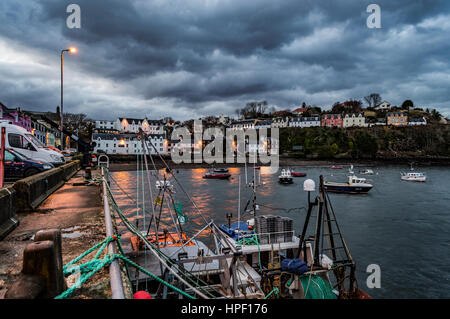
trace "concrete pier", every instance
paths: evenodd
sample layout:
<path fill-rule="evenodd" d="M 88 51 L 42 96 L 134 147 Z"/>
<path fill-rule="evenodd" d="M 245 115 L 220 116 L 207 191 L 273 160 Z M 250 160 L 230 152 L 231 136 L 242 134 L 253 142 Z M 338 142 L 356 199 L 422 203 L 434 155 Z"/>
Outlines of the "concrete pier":
<path fill-rule="evenodd" d="M 79 171 L 60 188 L 53 193 L 32 212 L 18 212 L 16 216 L 20 222 L 19 226 L 0 242 L 0 298 L 4 298 L 6 292 L 18 278 L 22 270 L 23 256 L 25 246 L 33 242 L 35 234 L 39 231 L 49 229 L 60 229 L 62 240 L 62 261 L 64 265 L 107 237 L 106 232 L 104 218 L 101 183 L 86 185 L 84 171 Z M 72 298 L 90 298 L 107 299 L 111 298 L 108 268 L 101 270 L 86 283 Z M 76 276 L 65 279 L 69 287 L 75 282 Z M 92 176 L 98 175 L 99 171 L 93 171 Z M 86 262 L 92 256 L 87 256 Z M 129 293 L 126 297 L 130 297 Z"/>

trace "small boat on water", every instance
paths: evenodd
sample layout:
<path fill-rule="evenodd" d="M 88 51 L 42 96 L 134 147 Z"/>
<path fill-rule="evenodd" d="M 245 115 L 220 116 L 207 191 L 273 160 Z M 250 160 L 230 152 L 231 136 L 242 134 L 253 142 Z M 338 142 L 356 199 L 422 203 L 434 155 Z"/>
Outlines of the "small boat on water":
<path fill-rule="evenodd" d="M 227 172 L 220 173 L 212 171 L 208 171 L 203 177 L 205 179 L 227 179 L 231 177 L 231 174 Z"/>
<path fill-rule="evenodd" d="M 156 189 L 160 190 L 164 189 L 173 190 L 173 184 L 171 184 L 171 182 L 167 180 L 157 180 L 155 184 Z"/>
<path fill-rule="evenodd" d="M 292 184 L 293 182 L 293 180 L 291 172 L 289 169 L 283 169 L 281 172 L 280 176 L 278 177 L 279 179 L 279 183 L 284 184 Z"/>
<path fill-rule="evenodd" d="M 229 173 L 229 170 L 226 168 L 215 168 L 213 171 L 217 173 Z"/>
<path fill-rule="evenodd" d="M 368 193 L 374 186 L 368 182 L 365 178 L 360 178 L 355 175 L 349 175 L 348 178 L 348 182 L 344 183 L 335 182 L 331 182 L 325 181 L 324 186 L 325 190 L 329 192 L 342 193 L 357 194 L 361 194 Z"/>
<path fill-rule="evenodd" d="M 414 172 L 410 172 L 406 173 L 401 173 L 401 178 L 403 181 L 420 182 L 425 182 L 426 180 L 426 176 L 424 173 Z"/>
<path fill-rule="evenodd" d="M 291 175 L 294 177 L 305 177 L 308 175 L 305 173 L 298 172 L 292 171 L 291 171 Z"/>
<path fill-rule="evenodd" d="M 330 168 L 335 169 L 343 169 L 343 166 L 336 166 L 334 165 Z"/>
<path fill-rule="evenodd" d="M 374 175 L 374 171 L 370 169 L 366 169 L 362 171 L 360 171 L 361 176 L 362 175 Z"/>
<path fill-rule="evenodd" d="M 401 180 L 415 182 L 425 182 L 426 180 L 426 175 L 423 173 L 419 172 L 415 172 L 412 163 L 411 165 L 410 172 L 404 173 L 405 172 L 401 172 Z"/>

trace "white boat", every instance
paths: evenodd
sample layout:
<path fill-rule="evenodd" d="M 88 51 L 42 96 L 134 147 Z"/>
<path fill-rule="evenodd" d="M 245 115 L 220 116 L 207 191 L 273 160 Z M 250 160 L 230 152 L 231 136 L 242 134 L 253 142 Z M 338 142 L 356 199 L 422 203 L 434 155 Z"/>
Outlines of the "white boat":
<path fill-rule="evenodd" d="M 360 172 L 361 175 L 374 175 L 374 171 L 370 169 L 365 169 L 365 170 Z"/>
<path fill-rule="evenodd" d="M 279 183 L 284 184 L 291 184 L 293 183 L 293 179 L 291 173 L 289 169 L 282 169 L 281 173 L 279 177 Z"/>
<path fill-rule="evenodd" d="M 356 175 L 349 175 L 347 183 L 331 182 L 325 181 L 324 186 L 325 190 L 329 192 L 341 193 L 360 194 L 368 193 L 374 186 L 371 184 L 364 178 L 357 177 Z"/>
<path fill-rule="evenodd" d="M 157 181 L 156 182 L 156 189 L 160 190 L 162 189 L 166 189 L 173 190 L 173 184 L 169 183 L 171 182 L 167 180 L 159 180 Z"/>
<path fill-rule="evenodd" d="M 416 172 L 410 172 L 406 173 L 401 173 L 401 179 L 405 181 L 420 182 L 425 182 L 426 180 L 426 176 L 424 173 Z"/>

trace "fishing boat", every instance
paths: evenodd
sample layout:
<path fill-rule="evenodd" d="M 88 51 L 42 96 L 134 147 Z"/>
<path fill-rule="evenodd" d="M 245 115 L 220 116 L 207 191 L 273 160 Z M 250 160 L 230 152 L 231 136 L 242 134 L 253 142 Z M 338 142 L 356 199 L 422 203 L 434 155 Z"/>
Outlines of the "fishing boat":
<path fill-rule="evenodd" d="M 408 172 L 406 173 L 401 173 L 401 180 L 405 181 L 418 182 L 426 182 L 426 176 L 424 173 L 414 172 Z"/>
<path fill-rule="evenodd" d="M 369 192 L 374 186 L 371 184 L 364 178 L 357 177 L 356 175 L 349 175 L 347 183 L 325 181 L 324 184 L 325 190 L 329 192 L 341 193 L 358 194 L 364 194 Z"/>
<path fill-rule="evenodd" d="M 374 171 L 371 169 L 364 169 L 366 170 L 360 171 L 361 176 L 362 175 L 374 175 Z"/>
<path fill-rule="evenodd" d="M 258 214 L 258 207 L 254 193 L 253 210 L 244 208 L 244 212 L 250 212 L 254 217 L 246 221 L 241 221 L 239 217 L 237 221 L 231 222 L 232 216 L 227 214 L 228 223 L 219 226 L 221 239 L 219 244 L 222 251 L 230 251 L 235 254 L 240 254 L 234 267 L 231 260 L 226 264 L 238 278 L 230 280 L 228 286 L 235 295 L 234 298 L 260 298 L 265 295 L 264 299 L 345 299 L 349 298 L 362 299 L 371 297 L 358 289 L 355 273 L 355 264 L 337 224 L 337 220 L 328 196 L 325 190 L 322 175 L 320 181 L 320 193 L 313 202 L 310 197 L 315 187 L 315 183 L 311 180 L 305 181 L 304 188 L 308 193 L 308 209 L 305 221 L 300 235 L 296 235 L 291 218 L 267 214 Z M 312 218 L 312 212 L 317 209 L 317 218 Z M 311 229 L 314 235 L 306 236 Z"/>
<path fill-rule="evenodd" d="M 418 182 L 426 182 L 426 175 L 423 173 L 414 171 L 413 164 L 411 164 L 410 171 L 411 172 L 404 173 L 406 172 L 401 172 L 401 180 L 405 181 Z"/>
<path fill-rule="evenodd" d="M 282 169 L 281 173 L 278 178 L 279 183 L 284 184 L 291 184 L 293 183 L 293 179 L 291 173 L 292 172 L 288 169 Z"/>
<path fill-rule="evenodd" d="M 203 177 L 205 179 L 227 179 L 231 177 L 231 174 L 227 172 L 223 173 L 213 172 L 215 171 L 210 171 L 206 173 L 205 174 Z"/>
<path fill-rule="evenodd" d="M 183 213 L 182 206 L 174 200 L 173 195 L 167 188 L 159 188 L 149 223 L 145 224 L 145 200 L 140 210 L 139 204 L 137 214 L 142 211 L 141 218 L 136 220 L 136 226 L 132 226 L 130 221 L 119 214 L 125 226 L 134 234 L 130 240 L 133 252 L 126 255 L 142 268 L 129 267 L 129 276 L 134 291 L 146 290 L 152 298 L 173 299 L 193 298 L 214 299 L 341 299 L 365 297 L 369 296 L 358 289 L 356 278 L 356 267 L 338 226 L 336 216 L 325 189 L 321 175 L 319 193 L 315 200 L 311 200 L 311 193 L 315 192 L 313 180 L 304 181 L 304 190 L 308 192 L 308 208 L 301 235 L 296 235 L 291 218 L 268 214 L 259 214 L 259 206 L 256 201 L 256 188 L 264 184 L 257 184 L 258 176 L 255 172 L 252 183 L 245 182 L 246 187 L 251 184 L 253 195 L 244 208 L 240 209 L 240 188 L 239 186 L 238 216 L 237 221 L 232 220 L 232 215 L 227 212 L 226 217 L 228 222 L 219 226 L 212 221 L 207 221 L 197 206 L 173 174 L 173 179 L 177 186 L 192 203 L 200 218 L 207 224 L 192 235 L 188 235 L 189 227 L 184 226 L 187 218 Z M 152 142 L 139 130 L 142 142 Z M 139 231 L 138 223 L 144 218 L 144 231 Z M 245 213 L 251 214 L 251 219 L 240 221 Z M 144 189 L 144 179 L 140 179 L 142 183 L 138 189 Z M 209 245 L 203 243 L 209 235 Z"/>

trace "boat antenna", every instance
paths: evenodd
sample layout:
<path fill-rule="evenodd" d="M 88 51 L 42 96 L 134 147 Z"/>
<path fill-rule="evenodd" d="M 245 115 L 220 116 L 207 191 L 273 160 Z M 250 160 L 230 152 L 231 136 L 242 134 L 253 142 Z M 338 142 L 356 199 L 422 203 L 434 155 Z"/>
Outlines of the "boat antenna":
<path fill-rule="evenodd" d="M 238 228 L 240 225 L 240 214 L 241 204 L 240 206 L 241 202 L 241 175 L 239 175 L 238 179 L 239 183 L 238 200 Z"/>

